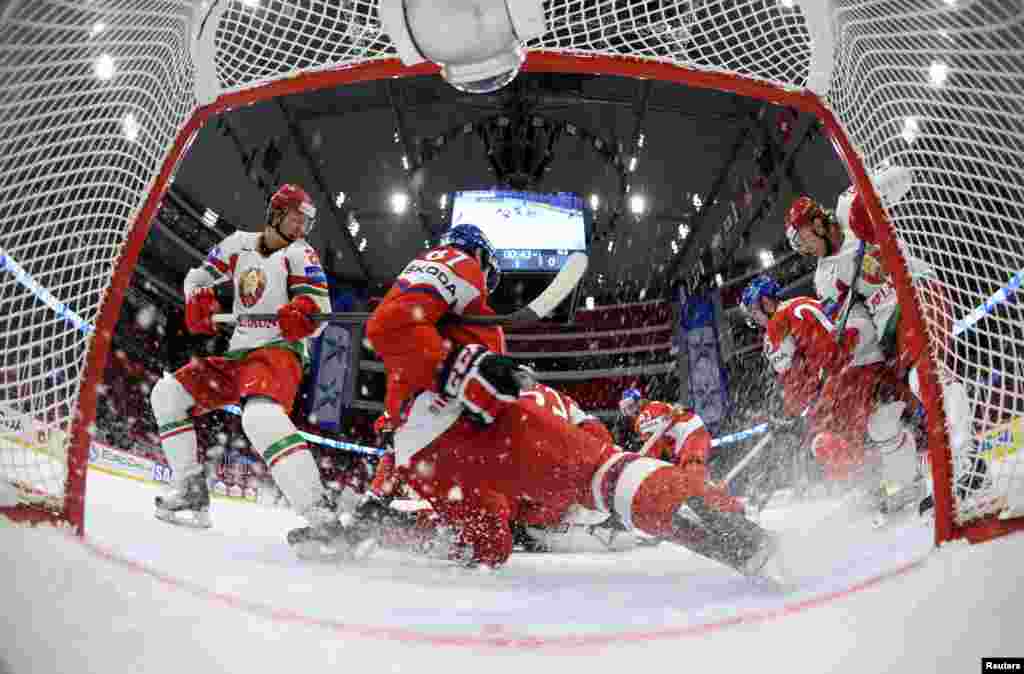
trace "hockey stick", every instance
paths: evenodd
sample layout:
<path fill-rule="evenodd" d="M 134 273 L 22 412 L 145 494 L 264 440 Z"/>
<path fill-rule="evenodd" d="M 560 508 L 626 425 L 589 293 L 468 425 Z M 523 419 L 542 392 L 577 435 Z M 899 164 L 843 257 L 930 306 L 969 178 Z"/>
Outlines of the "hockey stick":
<path fill-rule="evenodd" d="M 526 306 L 510 314 L 494 316 L 463 316 L 449 313 L 444 319 L 466 324 L 479 325 L 502 325 L 535 322 L 549 315 L 575 288 L 582 279 L 588 266 L 588 256 L 583 253 L 573 253 L 556 276 L 543 292 Z M 342 324 L 359 324 L 367 321 L 371 314 L 363 312 L 333 312 L 311 314 L 310 318 L 315 321 Z M 240 320 L 263 321 L 277 321 L 277 314 L 216 314 L 213 318 L 214 323 L 224 325 L 236 325 Z"/>
<path fill-rule="evenodd" d="M 866 243 L 861 239 L 854 260 L 854 272 L 835 327 L 837 344 L 843 345 L 845 328 L 852 310 L 854 295 L 856 291 L 856 286 L 862 273 L 863 262 L 866 252 Z"/>
<path fill-rule="evenodd" d="M 731 482 L 754 458 L 760 454 L 773 438 L 773 434 L 769 431 L 728 473 L 723 480 L 719 483 L 722 488 L 727 487 Z"/>

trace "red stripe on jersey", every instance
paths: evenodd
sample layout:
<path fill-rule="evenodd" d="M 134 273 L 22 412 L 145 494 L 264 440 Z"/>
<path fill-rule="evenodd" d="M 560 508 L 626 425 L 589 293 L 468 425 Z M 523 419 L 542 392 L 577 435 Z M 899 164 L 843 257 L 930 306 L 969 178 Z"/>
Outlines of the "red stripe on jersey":
<path fill-rule="evenodd" d="M 416 292 L 420 292 L 435 296 L 447 305 L 451 304 L 436 287 L 428 284 L 411 284 L 400 279 L 397 284 L 401 293 Z"/>
<path fill-rule="evenodd" d="M 288 275 L 287 282 L 288 286 L 297 285 L 308 285 L 317 288 L 327 289 L 328 287 L 326 283 L 312 280 L 309 277 L 303 276 Z"/>
<path fill-rule="evenodd" d="M 229 265 L 217 258 L 211 257 L 207 261 L 218 271 L 223 274 L 228 273 Z"/>

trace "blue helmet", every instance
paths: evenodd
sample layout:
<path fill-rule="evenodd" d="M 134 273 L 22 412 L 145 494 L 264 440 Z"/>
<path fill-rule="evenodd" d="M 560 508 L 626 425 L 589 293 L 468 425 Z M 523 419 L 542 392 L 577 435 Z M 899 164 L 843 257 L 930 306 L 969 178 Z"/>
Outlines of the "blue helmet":
<path fill-rule="evenodd" d="M 827 318 L 834 322 L 838 314 L 840 304 L 832 299 L 822 300 L 822 308 Z"/>
<path fill-rule="evenodd" d="M 626 416 L 634 416 L 639 410 L 640 403 L 643 397 L 641 391 L 636 388 L 629 388 L 623 391 L 622 396 L 619 402 L 619 408 L 621 413 Z"/>
<path fill-rule="evenodd" d="M 441 236 L 439 243 L 443 246 L 450 246 L 475 257 L 477 251 L 482 251 L 481 264 L 483 270 L 488 291 L 493 292 L 499 284 L 501 275 L 496 250 L 482 230 L 477 226 L 466 222 L 452 227 Z"/>
<path fill-rule="evenodd" d="M 778 300 L 782 294 L 782 290 L 778 283 L 770 276 L 766 274 L 762 274 L 755 277 L 744 290 L 742 297 L 742 304 L 744 312 L 752 321 L 755 309 L 760 310 L 760 299 L 767 298 Z"/>

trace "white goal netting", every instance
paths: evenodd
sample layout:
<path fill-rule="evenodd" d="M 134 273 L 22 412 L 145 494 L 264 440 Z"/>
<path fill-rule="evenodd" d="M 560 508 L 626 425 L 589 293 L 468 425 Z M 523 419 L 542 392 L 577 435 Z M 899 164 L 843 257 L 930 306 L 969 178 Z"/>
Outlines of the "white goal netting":
<path fill-rule="evenodd" d="M 0 8 L 0 335 L 0 402 L 5 420 L 0 436 L 0 480 L 18 485 L 22 493 L 62 498 L 68 485 L 63 451 L 73 425 L 93 331 L 113 329 L 96 323 L 120 255 L 145 232 L 139 216 L 164 186 L 161 169 L 176 162 L 185 130 L 203 105 L 242 102 L 236 96 L 277 85 L 332 86 L 331 74 L 348 73 L 334 82 L 381 76 L 365 65 L 395 57 L 377 17 L 376 3 L 363 0 L 226 0 L 198 3 L 170 0 L 20 0 Z M 822 96 L 870 171 L 888 162 L 910 167 L 917 177 L 913 190 L 890 214 L 902 251 L 932 265 L 946 300 L 929 330 L 941 376 L 965 381 L 972 395 L 979 449 L 989 460 L 984 499 L 968 490 L 958 495 L 957 518 L 1006 510 L 1024 478 L 1015 461 L 1024 438 L 1024 383 L 1019 369 L 1024 343 L 1020 310 L 1013 296 L 1024 273 L 1024 243 L 1018 229 L 1024 218 L 1024 10 L 1019 2 L 977 0 L 552 0 L 545 2 L 548 33 L 528 46 L 569 58 L 601 54 L 631 61 L 639 76 L 645 63 L 673 64 L 704 73 L 731 74 L 792 91 L 807 88 Z M 956 481 L 978 463 L 955 456 Z"/>

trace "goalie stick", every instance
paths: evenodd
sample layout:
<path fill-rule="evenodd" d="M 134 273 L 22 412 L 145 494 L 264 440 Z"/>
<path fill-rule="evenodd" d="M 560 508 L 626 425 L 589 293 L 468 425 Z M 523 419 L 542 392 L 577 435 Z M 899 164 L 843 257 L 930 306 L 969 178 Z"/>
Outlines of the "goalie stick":
<path fill-rule="evenodd" d="M 570 256 L 557 275 L 541 294 L 526 306 L 510 314 L 494 316 L 470 316 L 448 315 L 444 319 L 472 325 L 504 325 L 535 322 L 549 315 L 565 298 L 569 296 L 584 276 L 588 265 L 588 256 L 583 253 L 575 253 Z M 333 312 L 311 314 L 310 318 L 315 321 L 343 324 L 359 324 L 367 321 L 371 314 L 364 312 Z M 222 325 L 235 325 L 241 319 L 272 321 L 277 320 L 277 314 L 216 314 L 213 318 L 214 323 Z"/>

